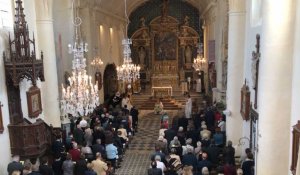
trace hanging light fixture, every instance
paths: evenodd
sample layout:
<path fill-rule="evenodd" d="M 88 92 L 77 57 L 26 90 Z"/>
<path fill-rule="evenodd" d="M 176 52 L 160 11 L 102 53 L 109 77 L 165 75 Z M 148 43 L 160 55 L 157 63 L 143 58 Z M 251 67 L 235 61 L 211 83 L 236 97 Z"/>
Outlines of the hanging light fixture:
<path fill-rule="evenodd" d="M 100 67 L 103 65 L 103 61 L 102 60 L 99 56 L 95 56 L 91 63 L 91 65 L 95 70 L 96 72 L 99 71 Z"/>
<path fill-rule="evenodd" d="M 131 55 L 131 51 L 130 46 L 132 44 L 132 40 L 128 38 L 127 33 L 128 21 L 127 9 L 126 0 L 124 0 L 125 6 L 125 15 L 127 22 L 125 32 L 125 37 L 122 41 L 123 49 L 123 63 L 121 66 L 117 66 L 117 72 L 118 80 L 122 80 L 121 81 L 131 84 L 130 83 L 135 81 L 139 79 L 140 77 L 140 66 L 132 63 Z"/>
<path fill-rule="evenodd" d="M 201 42 L 198 47 L 197 56 L 195 59 L 194 57 L 193 66 L 196 71 L 199 71 L 200 74 L 201 72 L 204 68 L 206 61 L 203 55 L 203 45 Z"/>
<path fill-rule="evenodd" d="M 80 35 L 77 33 L 80 33 L 81 18 L 78 17 L 78 13 L 75 9 L 75 19 L 73 23 L 75 27 L 75 42 L 73 46 L 70 44 L 68 45 L 69 53 L 73 53 L 72 68 L 72 76 L 68 78 L 69 84 L 65 89 L 62 84 L 62 89 L 61 110 L 63 115 L 71 114 L 74 117 L 83 116 L 92 113 L 95 107 L 99 105 L 98 88 L 97 81 L 95 85 L 92 82 L 92 77 L 87 75 L 86 66 L 86 59 L 84 55 L 88 50 L 87 48 L 88 44 L 81 41 Z M 73 12 L 74 1 L 72 5 Z"/>

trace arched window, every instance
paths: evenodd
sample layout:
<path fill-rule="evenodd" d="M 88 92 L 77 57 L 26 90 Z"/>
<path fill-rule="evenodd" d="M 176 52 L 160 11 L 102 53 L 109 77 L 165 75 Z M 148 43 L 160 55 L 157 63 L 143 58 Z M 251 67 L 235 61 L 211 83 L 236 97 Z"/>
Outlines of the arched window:
<path fill-rule="evenodd" d="M 8 0 L 0 0 L 0 29 L 3 28 L 11 28 L 13 27 L 13 23 L 12 6 L 12 1 Z"/>
<path fill-rule="evenodd" d="M 261 25 L 262 21 L 262 0 L 252 0 L 251 9 L 251 26 L 254 27 Z"/>

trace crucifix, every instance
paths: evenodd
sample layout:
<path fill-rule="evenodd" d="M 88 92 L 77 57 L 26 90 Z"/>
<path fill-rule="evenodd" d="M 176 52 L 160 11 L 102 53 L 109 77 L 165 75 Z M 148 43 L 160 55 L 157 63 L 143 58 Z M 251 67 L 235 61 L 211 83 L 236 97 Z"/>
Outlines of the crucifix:
<path fill-rule="evenodd" d="M 260 53 L 260 36 L 258 33 L 256 36 L 256 43 L 255 48 L 256 46 L 256 51 L 253 51 L 252 54 L 252 70 L 251 68 L 252 76 L 252 80 L 253 88 L 255 91 L 255 97 L 254 104 L 254 108 L 257 109 L 257 101 L 258 87 L 258 83 L 259 69 Z"/>

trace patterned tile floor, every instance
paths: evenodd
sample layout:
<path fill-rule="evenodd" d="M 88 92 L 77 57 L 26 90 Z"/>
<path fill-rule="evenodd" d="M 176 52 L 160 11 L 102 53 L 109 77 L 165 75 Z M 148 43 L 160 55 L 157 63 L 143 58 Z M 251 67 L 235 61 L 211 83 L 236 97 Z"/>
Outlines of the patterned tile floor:
<path fill-rule="evenodd" d="M 126 152 L 122 163 L 121 164 L 121 168 L 117 169 L 115 175 L 145 175 L 148 168 L 150 164 L 150 155 L 154 150 L 154 141 L 158 138 L 158 134 L 160 127 L 160 115 L 154 115 L 152 112 L 140 117 L 139 122 L 138 131 L 133 138 L 130 143 L 129 148 Z M 167 111 L 171 119 L 177 111 Z"/>

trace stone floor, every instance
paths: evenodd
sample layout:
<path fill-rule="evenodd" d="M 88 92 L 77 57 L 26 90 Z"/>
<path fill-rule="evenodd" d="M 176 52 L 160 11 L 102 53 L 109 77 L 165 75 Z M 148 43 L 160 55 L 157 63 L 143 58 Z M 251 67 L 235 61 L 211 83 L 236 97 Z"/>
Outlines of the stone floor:
<path fill-rule="evenodd" d="M 138 131 L 133 138 L 130 143 L 129 148 L 126 152 L 122 163 L 120 168 L 116 170 L 116 175 L 143 175 L 147 174 L 146 172 L 149 167 L 150 163 L 150 155 L 154 150 L 154 141 L 158 138 L 158 134 L 160 127 L 160 115 L 154 115 L 153 112 L 145 112 L 141 111 L 141 116 L 139 119 L 139 127 Z M 167 111 L 171 119 L 178 111 Z"/>

